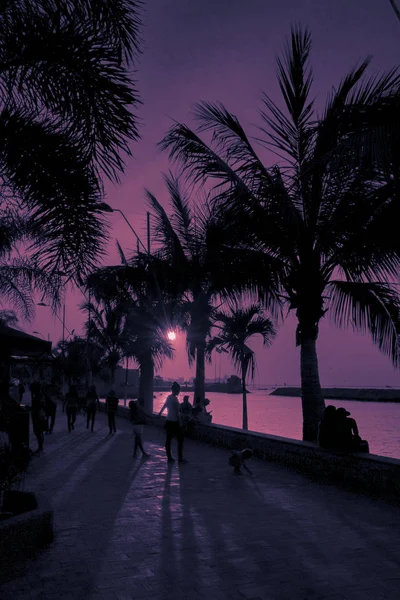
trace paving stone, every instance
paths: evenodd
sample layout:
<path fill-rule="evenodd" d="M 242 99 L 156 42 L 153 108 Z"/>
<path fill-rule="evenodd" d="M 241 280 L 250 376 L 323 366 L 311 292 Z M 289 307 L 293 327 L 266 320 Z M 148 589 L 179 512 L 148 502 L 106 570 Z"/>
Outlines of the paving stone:
<path fill-rule="evenodd" d="M 253 460 L 253 476 L 234 477 L 227 465 L 228 451 L 186 440 L 184 451 L 190 463 L 181 467 L 167 464 L 164 449 L 164 431 L 146 427 L 145 442 L 153 456 L 147 461 L 131 458 L 132 442 L 129 422 L 118 418 L 118 435 L 109 436 L 104 414 L 97 415 L 95 434 L 86 431 L 83 417 L 78 417 L 75 431 L 68 435 L 65 415 L 58 412 L 54 434 L 45 438 L 45 454 L 33 462 L 26 480 L 25 489 L 44 493 L 53 504 L 55 513 L 55 541 L 32 561 L 18 565 L 0 587 L 0 600 L 149 600 L 344 600 L 397 600 L 400 583 L 400 520 L 398 507 L 323 483 L 316 482 L 276 464 Z"/>

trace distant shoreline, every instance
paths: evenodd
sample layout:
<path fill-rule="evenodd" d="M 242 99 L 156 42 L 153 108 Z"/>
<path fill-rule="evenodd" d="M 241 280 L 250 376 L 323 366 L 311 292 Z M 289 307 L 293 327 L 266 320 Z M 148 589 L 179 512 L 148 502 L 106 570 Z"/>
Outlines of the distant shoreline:
<path fill-rule="evenodd" d="M 375 388 L 322 388 L 322 392 L 325 399 L 338 400 L 348 400 L 366 402 L 385 402 L 400 403 L 400 389 L 385 388 L 381 389 Z M 278 396 L 301 397 L 301 387 L 278 387 L 269 394 L 271 395 Z"/>

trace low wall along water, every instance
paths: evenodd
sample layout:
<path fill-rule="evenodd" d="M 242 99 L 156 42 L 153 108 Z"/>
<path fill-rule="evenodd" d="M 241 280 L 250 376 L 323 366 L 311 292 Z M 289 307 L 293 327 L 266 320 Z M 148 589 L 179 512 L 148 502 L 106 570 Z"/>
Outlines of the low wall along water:
<path fill-rule="evenodd" d="M 334 453 L 321 449 L 315 444 L 272 435 L 245 431 L 236 428 L 219 425 L 205 425 L 195 423 L 188 431 L 186 437 L 205 443 L 236 450 L 251 448 L 257 457 L 283 464 L 298 471 L 313 475 L 318 479 L 326 479 L 356 486 L 362 489 L 396 497 L 400 497 L 400 460 L 368 454 L 344 454 Z M 157 427 L 165 427 L 165 418 L 154 415 L 148 419 L 148 423 Z M 129 409 L 119 405 L 118 416 L 129 419 Z M 104 410 L 103 404 L 100 410 Z"/>

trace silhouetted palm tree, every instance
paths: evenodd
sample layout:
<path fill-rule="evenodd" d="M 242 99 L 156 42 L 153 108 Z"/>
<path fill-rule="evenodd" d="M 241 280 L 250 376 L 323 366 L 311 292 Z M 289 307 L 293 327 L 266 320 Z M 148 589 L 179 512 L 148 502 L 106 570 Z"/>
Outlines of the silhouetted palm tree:
<path fill-rule="evenodd" d="M 127 323 L 128 308 L 126 304 L 108 297 L 100 299 L 98 303 L 93 302 L 84 304 L 82 308 L 87 312 L 90 310 L 90 318 L 85 325 L 87 333 L 87 339 L 100 348 L 102 352 L 101 363 L 110 370 L 111 385 L 115 385 L 115 370 L 125 355 L 131 339 L 131 335 Z"/>
<path fill-rule="evenodd" d="M 166 336 L 168 330 L 176 326 L 181 317 L 179 300 L 175 297 L 171 300 L 165 290 L 161 276 L 156 280 L 149 264 L 147 255 L 134 256 L 129 262 L 119 247 L 122 265 L 101 268 L 93 272 L 87 279 L 86 284 L 97 299 L 106 298 L 110 301 L 118 303 L 122 306 L 125 313 L 124 333 L 126 340 L 124 344 L 124 355 L 133 358 L 138 365 L 140 370 L 139 385 L 139 397 L 143 397 L 146 412 L 152 412 L 153 400 L 153 381 L 155 368 L 160 368 L 166 358 L 173 358 L 173 349 Z"/>
<path fill-rule="evenodd" d="M 398 338 L 399 297 L 387 278 L 399 282 L 400 246 L 398 231 L 399 131 L 396 125 L 400 102 L 399 77 L 396 72 L 365 79 L 369 59 L 348 73 L 330 96 L 321 117 L 317 115 L 311 90 L 313 76 L 309 64 L 311 38 L 308 31 L 294 28 L 284 56 L 277 63 L 278 80 L 286 113 L 266 95 L 263 96 L 264 108 L 258 141 L 280 156 L 280 163 L 269 168 L 264 165 L 236 117 L 219 104 L 202 103 L 195 109 L 200 132 L 213 132 L 210 146 L 185 125 L 175 124 L 161 144 L 195 182 L 216 180 L 214 203 L 220 207 L 231 232 L 232 245 L 251 252 L 254 260 L 253 281 L 263 299 L 286 302 L 290 310 L 295 310 L 298 321 L 296 341 L 301 348 L 301 367 L 303 426 L 303 439 L 314 441 L 324 405 L 319 376 L 316 346 L 320 321 L 329 308 L 334 321 L 341 326 L 350 326 L 359 331 L 369 330 L 373 340 L 397 365 L 400 361 Z"/>
<path fill-rule="evenodd" d="M 34 315 L 35 301 L 33 293 L 34 288 L 56 308 L 60 299 L 60 275 L 47 273 L 31 258 L 21 256 L 18 251 L 18 244 L 26 242 L 29 225 L 24 218 L 15 211 L 5 207 L 0 197 L 0 303 L 11 306 L 24 318 L 29 319 Z"/>
<path fill-rule="evenodd" d="M 102 218 L 102 176 L 117 181 L 124 164 L 123 155 L 130 154 L 129 143 L 138 137 L 135 117 L 132 110 L 138 103 L 135 85 L 131 77 L 132 62 L 138 50 L 139 22 L 138 13 L 140 2 L 121 0 L 34 0 L 3 0 L 0 5 L 0 144 L 1 200 L 6 196 L 7 204 L 15 206 L 29 218 L 33 252 L 40 266 L 50 271 L 60 269 L 69 273 L 78 272 L 93 265 L 101 250 L 106 231 L 105 223 Z"/>
<path fill-rule="evenodd" d="M 99 374 L 102 369 L 103 349 L 96 344 L 78 336 L 74 336 L 72 339 L 68 339 L 64 343 L 61 341 L 57 344 L 54 352 L 53 373 L 61 382 L 63 374 L 69 383 L 79 384 L 82 378 L 87 377 L 89 369 L 95 374 Z"/>
<path fill-rule="evenodd" d="M 265 316 L 265 310 L 259 305 L 253 304 L 246 307 L 232 307 L 227 311 L 221 311 L 216 314 L 214 326 L 221 330 L 218 335 L 212 338 L 208 345 L 207 350 L 211 356 L 212 349 L 226 349 L 230 354 L 236 368 L 240 371 L 242 383 L 243 405 L 243 416 L 242 425 L 243 429 L 248 430 L 247 400 L 246 377 L 250 373 L 251 379 L 254 379 L 256 364 L 255 352 L 248 346 L 248 342 L 254 335 L 262 335 L 264 346 L 269 346 L 273 341 L 276 335 L 276 330 L 273 321 Z"/>
<path fill-rule="evenodd" d="M 153 211 L 153 235 L 158 247 L 153 267 L 157 270 L 158 276 L 164 275 L 164 281 L 169 279 L 171 294 L 182 301 L 182 306 L 187 315 L 185 328 L 187 332 L 187 346 L 189 365 L 196 361 L 195 391 L 194 395 L 204 402 L 205 390 L 205 352 L 207 340 L 210 335 L 215 310 L 214 303 L 222 297 L 234 295 L 237 290 L 235 275 L 239 263 L 235 264 L 235 253 L 225 245 L 226 240 L 223 222 L 211 209 L 206 199 L 199 198 L 192 204 L 176 178 L 170 174 L 164 177 L 172 210 L 170 217 L 152 193 L 147 191 L 148 200 Z M 240 281 L 240 285 L 244 287 L 246 281 Z"/>

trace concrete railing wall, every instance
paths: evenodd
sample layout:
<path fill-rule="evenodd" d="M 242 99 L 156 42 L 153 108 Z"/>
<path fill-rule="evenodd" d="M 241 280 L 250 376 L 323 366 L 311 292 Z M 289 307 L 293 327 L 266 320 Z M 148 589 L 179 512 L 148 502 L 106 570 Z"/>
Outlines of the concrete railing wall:
<path fill-rule="evenodd" d="M 315 444 L 277 436 L 254 432 L 246 432 L 240 429 L 215 424 L 205 425 L 196 423 L 190 426 L 185 437 L 206 443 L 230 449 L 238 449 L 251 448 L 256 456 L 265 460 L 269 460 L 283 464 L 298 471 L 313 475 L 319 479 L 327 479 L 355 485 L 361 488 L 400 497 L 400 460 L 369 454 L 354 453 L 350 454 L 331 453 L 320 448 Z M 154 415 L 147 420 L 149 424 L 158 427 L 164 427 L 165 418 Z M 124 418 L 129 418 L 129 409 L 119 406 L 118 415 Z"/>

